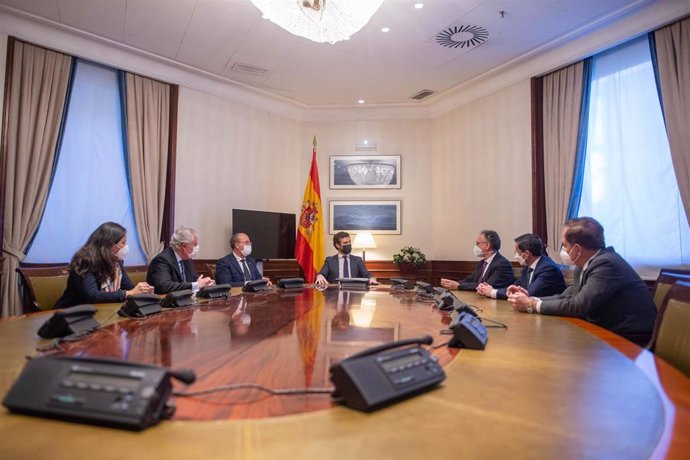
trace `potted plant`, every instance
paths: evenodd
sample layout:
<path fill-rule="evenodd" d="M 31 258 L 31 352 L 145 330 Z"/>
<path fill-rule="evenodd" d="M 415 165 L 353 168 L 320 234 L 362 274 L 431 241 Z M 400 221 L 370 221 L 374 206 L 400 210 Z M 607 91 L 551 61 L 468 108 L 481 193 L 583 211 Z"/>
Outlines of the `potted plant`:
<path fill-rule="evenodd" d="M 415 273 L 419 267 L 426 262 L 426 256 L 420 249 L 415 247 L 405 246 L 398 252 L 393 255 L 393 262 L 399 265 L 401 273 Z"/>

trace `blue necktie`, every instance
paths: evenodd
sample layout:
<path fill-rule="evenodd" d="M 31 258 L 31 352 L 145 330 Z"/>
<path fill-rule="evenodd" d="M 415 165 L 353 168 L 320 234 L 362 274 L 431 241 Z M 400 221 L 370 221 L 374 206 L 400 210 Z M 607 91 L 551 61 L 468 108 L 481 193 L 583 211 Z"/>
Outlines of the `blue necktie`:
<path fill-rule="evenodd" d="M 184 264 L 182 260 L 180 260 L 179 263 L 181 278 L 182 282 L 185 282 L 186 280 Z"/>
<path fill-rule="evenodd" d="M 241 263 L 245 281 L 251 281 L 252 279 L 252 277 L 249 270 L 245 259 L 241 259 Z"/>
<path fill-rule="evenodd" d="M 533 270 L 534 269 L 530 267 L 526 269 L 526 284 L 524 287 L 530 286 L 528 285 L 531 284 L 531 277 Z"/>
<path fill-rule="evenodd" d="M 343 277 L 346 278 L 350 278 L 349 259 L 348 255 L 343 258 Z"/>

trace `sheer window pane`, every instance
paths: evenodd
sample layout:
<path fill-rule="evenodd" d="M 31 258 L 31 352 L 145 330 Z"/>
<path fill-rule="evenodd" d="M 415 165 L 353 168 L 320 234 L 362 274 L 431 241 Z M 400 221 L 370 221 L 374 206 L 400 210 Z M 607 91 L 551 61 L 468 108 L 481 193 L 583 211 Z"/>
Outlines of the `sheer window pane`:
<path fill-rule="evenodd" d="M 644 277 L 657 277 L 659 268 L 687 265 L 690 261 L 690 231 L 682 205 L 674 172 L 655 82 L 648 42 L 645 36 L 593 57 L 592 79 L 586 160 L 579 215 L 595 217 L 604 226 L 607 245 L 612 245 Z"/>
<path fill-rule="evenodd" d="M 140 247 L 133 216 L 132 203 L 128 187 L 122 137 L 121 110 L 117 74 L 115 70 L 85 61 L 79 60 L 76 68 L 62 146 L 43 218 L 24 262 L 37 263 L 51 263 L 68 262 L 79 247 L 83 245 L 91 232 L 103 222 L 110 221 L 119 223 L 127 229 L 127 236 L 130 252 L 125 261 L 125 265 L 146 265 L 146 259 Z"/>

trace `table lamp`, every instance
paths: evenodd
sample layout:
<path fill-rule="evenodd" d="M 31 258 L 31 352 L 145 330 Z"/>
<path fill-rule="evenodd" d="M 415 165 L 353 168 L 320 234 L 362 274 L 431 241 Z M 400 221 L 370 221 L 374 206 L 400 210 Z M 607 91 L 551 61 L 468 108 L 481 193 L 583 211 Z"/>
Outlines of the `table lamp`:
<path fill-rule="evenodd" d="M 357 233 L 352 244 L 352 248 L 359 248 L 363 249 L 363 255 L 362 257 L 364 262 L 366 259 L 366 248 L 377 248 L 376 244 L 371 233 L 367 232 L 361 232 Z"/>

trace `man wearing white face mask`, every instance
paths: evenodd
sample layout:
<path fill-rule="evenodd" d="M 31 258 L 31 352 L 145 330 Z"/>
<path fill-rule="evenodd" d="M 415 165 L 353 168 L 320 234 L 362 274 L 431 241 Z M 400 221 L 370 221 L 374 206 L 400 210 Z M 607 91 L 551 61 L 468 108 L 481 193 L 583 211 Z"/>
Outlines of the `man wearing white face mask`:
<path fill-rule="evenodd" d="M 257 280 L 264 279 L 270 283 L 269 279 L 262 276 L 258 270 L 256 260 L 250 256 L 252 248 L 251 241 L 247 235 L 243 233 L 236 233 L 231 237 L 230 244 L 232 252 L 224 257 L 218 260 L 216 266 L 216 278 L 219 284 L 229 284 L 235 287 L 243 286 L 246 282 Z"/>
<path fill-rule="evenodd" d="M 564 291 L 566 287 L 563 274 L 557 265 L 544 251 L 544 245 L 540 237 L 535 234 L 525 234 L 515 238 L 515 258 L 523 267 L 519 281 L 507 288 L 495 288 L 487 283 L 480 283 L 476 289 L 479 294 L 488 297 L 506 300 L 509 293 L 517 291 L 519 286 L 525 288 L 531 296 L 546 296 L 559 294 Z"/>
<path fill-rule="evenodd" d="M 170 242 L 170 246 L 160 253 L 150 262 L 147 275 L 147 282 L 155 287 L 155 293 L 162 294 L 177 291 L 190 289 L 195 291 L 204 287 L 215 284 L 213 279 L 197 274 L 192 259 L 199 252 L 198 235 L 195 229 L 183 226 L 179 226 L 175 231 Z"/>
<path fill-rule="evenodd" d="M 482 258 L 471 275 L 459 281 L 441 278 L 440 282 L 441 286 L 447 289 L 455 289 L 475 291 L 480 283 L 486 283 L 496 288 L 501 288 L 509 286 L 515 281 L 514 273 L 510 262 L 498 252 L 501 246 L 501 241 L 498 233 L 492 230 L 482 230 L 478 236 L 473 250 L 474 256 Z"/>
<path fill-rule="evenodd" d="M 531 296 L 522 288 L 508 295 L 508 300 L 515 311 L 563 316 L 579 317 L 620 335 L 640 345 L 646 345 L 651 337 L 657 312 L 649 289 L 628 263 L 610 247 L 605 247 L 603 227 L 594 219 L 587 217 L 582 217 L 568 220 L 563 228 L 561 257 L 565 264 L 577 266 L 573 285 L 569 286 L 562 294 L 539 298 Z"/>

